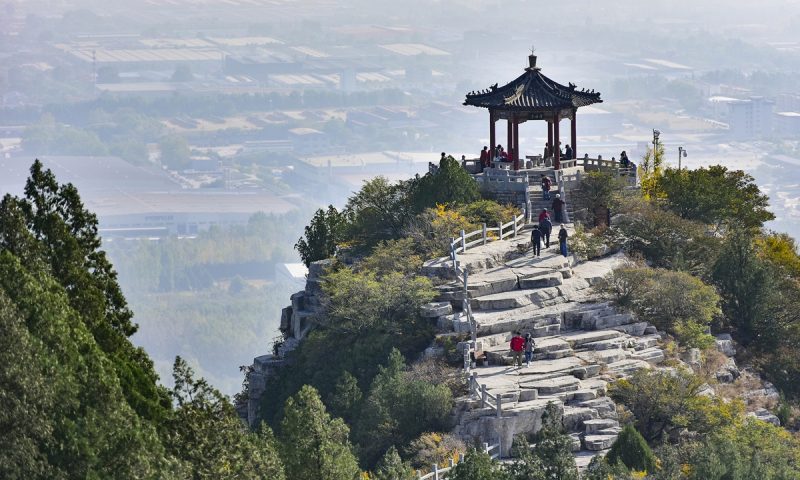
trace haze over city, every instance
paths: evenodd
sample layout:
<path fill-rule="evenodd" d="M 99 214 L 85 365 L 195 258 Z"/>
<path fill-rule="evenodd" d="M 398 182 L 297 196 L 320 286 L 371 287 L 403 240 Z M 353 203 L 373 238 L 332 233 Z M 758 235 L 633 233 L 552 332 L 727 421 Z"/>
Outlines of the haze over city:
<path fill-rule="evenodd" d="M 658 2 L 616 1 L 294 1 L 284 0 L 0 1 L 0 193 L 21 194 L 33 159 L 38 158 L 63 182 L 74 182 L 88 208 L 98 214 L 105 249 L 109 252 L 141 329 L 132 339 L 150 353 L 165 382 L 175 356 L 180 354 L 228 395 L 240 390 L 239 366 L 270 350 L 288 297 L 305 283 L 294 246 L 317 207 L 343 206 L 348 195 L 377 174 L 397 181 L 423 172 L 444 153 L 474 159 L 490 140 L 486 111 L 463 105 L 466 93 L 511 81 L 524 71 L 532 50 L 547 77 L 602 93 L 602 103 L 581 109 L 577 119 L 580 154 L 611 159 L 624 150 L 637 164 L 659 130 L 668 165 L 677 166 L 681 146 L 683 167 L 719 164 L 754 175 L 777 217 L 768 227 L 800 237 L 800 96 L 796 80 L 800 65 L 800 1 L 684 1 Z M 540 155 L 548 136 L 544 122 L 520 125 L 520 155 Z"/>

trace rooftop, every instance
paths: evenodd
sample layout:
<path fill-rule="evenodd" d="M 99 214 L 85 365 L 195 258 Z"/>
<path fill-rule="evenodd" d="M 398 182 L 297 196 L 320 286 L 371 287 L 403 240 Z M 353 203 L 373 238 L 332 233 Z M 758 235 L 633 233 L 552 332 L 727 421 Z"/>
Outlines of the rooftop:
<path fill-rule="evenodd" d="M 533 111 L 550 112 L 555 110 L 576 108 L 602 102 L 599 92 L 580 90 L 572 83 L 567 86 L 561 85 L 542 74 L 540 68 L 536 66 L 536 55 L 529 55 L 529 66 L 521 76 L 500 88 L 496 84 L 486 90 L 468 93 L 464 104 L 474 106 L 500 110 L 529 112 Z"/>

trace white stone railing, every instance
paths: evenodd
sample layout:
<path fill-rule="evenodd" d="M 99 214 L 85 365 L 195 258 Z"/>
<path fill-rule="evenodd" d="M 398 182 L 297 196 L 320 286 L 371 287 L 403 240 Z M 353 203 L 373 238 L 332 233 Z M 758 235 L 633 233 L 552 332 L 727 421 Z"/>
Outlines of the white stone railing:
<path fill-rule="evenodd" d="M 464 350 L 464 364 L 463 371 L 469 383 L 470 394 L 480 395 L 482 408 L 490 405 L 496 410 L 498 418 L 502 416 L 502 398 L 498 395 L 491 395 L 486 389 L 485 384 L 478 389 L 475 373 L 471 371 L 472 365 L 472 354 L 476 352 L 477 342 L 477 326 L 473 316 L 469 299 L 468 282 L 468 273 L 466 269 L 462 268 L 458 260 L 458 254 L 464 252 L 469 248 L 479 245 L 483 245 L 492 240 L 501 240 L 509 236 L 516 237 L 528 219 L 525 214 L 521 214 L 504 224 L 500 222 L 496 228 L 487 228 L 486 224 L 482 224 L 482 229 L 467 233 L 462 229 L 459 237 L 452 240 L 450 245 L 452 266 L 456 277 L 462 280 L 463 289 L 462 310 L 466 315 L 472 339 Z M 489 232 L 498 232 L 498 237 L 490 236 Z M 498 445 L 497 453 L 498 457 L 501 451 Z M 443 478 L 445 477 L 422 477 L 424 478 Z M 466 241 L 474 237 L 479 237 L 474 240 Z"/>
<path fill-rule="evenodd" d="M 443 480 L 447 478 L 451 470 L 459 463 L 463 460 L 464 456 L 462 453 L 459 457 L 458 461 L 451 459 L 449 467 L 441 468 L 436 464 L 433 465 L 433 469 L 429 474 L 422 475 L 421 471 L 417 471 L 418 480 Z M 494 444 L 483 443 L 482 448 L 485 453 L 489 454 L 492 459 L 496 459 L 500 457 L 501 446 L 499 440 L 498 443 Z"/>

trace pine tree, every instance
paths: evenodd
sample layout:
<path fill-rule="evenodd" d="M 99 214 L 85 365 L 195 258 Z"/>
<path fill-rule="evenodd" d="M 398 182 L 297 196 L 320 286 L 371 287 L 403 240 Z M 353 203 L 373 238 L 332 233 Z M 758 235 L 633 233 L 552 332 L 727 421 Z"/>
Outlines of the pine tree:
<path fill-rule="evenodd" d="M 653 472 L 657 469 L 657 459 L 645 440 L 632 424 L 628 424 L 623 429 L 614 443 L 606 456 L 608 463 L 612 465 L 622 461 L 631 470 Z"/>
<path fill-rule="evenodd" d="M 547 478 L 556 478 L 560 480 L 578 480 L 579 476 L 572 452 L 572 442 L 569 436 L 564 433 L 563 426 L 561 422 L 561 413 L 555 403 L 549 402 L 542 417 L 542 428 L 537 436 L 532 454 L 539 459 L 547 474 Z"/>
<path fill-rule="evenodd" d="M 396 448 L 393 446 L 387 450 L 385 454 L 379 462 L 373 474 L 370 478 L 377 480 L 414 480 L 416 477 L 413 470 L 407 463 L 403 462 Z"/>
<path fill-rule="evenodd" d="M 183 460 L 193 479 L 241 478 L 265 478 L 284 480 L 284 474 L 274 437 L 268 427 L 262 425 L 257 433 L 249 432 L 238 418 L 232 405 L 223 394 L 212 387 L 203 379 L 195 378 L 193 371 L 182 358 L 177 357 L 173 366 L 174 387 L 171 393 L 177 406 L 169 425 L 170 435 L 167 442 L 168 449 L 174 456 Z"/>
<path fill-rule="evenodd" d="M 315 389 L 306 385 L 295 395 L 287 400 L 284 409 L 284 415 L 281 425 L 281 453 L 287 477 L 293 480 L 354 480 L 358 478 L 360 471 L 348 439 L 349 429 L 340 418 L 331 418 Z"/>

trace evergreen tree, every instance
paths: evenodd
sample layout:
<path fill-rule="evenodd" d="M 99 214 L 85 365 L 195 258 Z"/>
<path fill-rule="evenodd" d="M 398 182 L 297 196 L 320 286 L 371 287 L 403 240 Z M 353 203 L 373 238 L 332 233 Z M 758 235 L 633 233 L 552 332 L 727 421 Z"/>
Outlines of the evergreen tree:
<path fill-rule="evenodd" d="M 370 478 L 377 480 L 414 480 L 417 478 L 414 472 L 408 464 L 403 462 L 396 448 L 392 445 L 386 452 L 378 464 L 373 474 Z"/>
<path fill-rule="evenodd" d="M 448 480 L 474 480 L 479 479 L 506 480 L 510 480 L 505 470 L 486 453 L 473 449 L 466 454 L 463 460 L 456 465 L 449 473 Z"/>
<path fill-rule="evenodd" d="M 297 394 L 287 400 L 281 425 L 281 454 L 285 467 L 287 478 L 294 480 L 354 480 L 358 478 L 360 471 L 348 439 L 349 429 L 340 418 L 330 418 L 317 392 L 313 387 L 304 386 Z"/>
<path fill-rule="evenodd" d="M 645 440 L 632 424 L 628 424 L 623 429 L 614 443 L 606 456 L 607 461 L 612 465 L 621 462 L 630 469 L 638 471 L 655 472 L 657 468 L 657 459 Z"/>
<path fill-rule="evenodd" d="M 37 262 L 46 265 L 67 293 L 70 306 L 77 312 L 97 343 L 113 362 L 126 399 L 138 414 L 150 420 L 158 420 L 165 415 L 169 407 L 168 395 L 165 389 L 159 387 L 152 363 L 143 350 L 132 345 L 126 338 L 136 333 L 137 326 L 132 322 L 132 314 L 117 282 L 117 275 L 101 248 L 96 215 L 85 209 L 76 188 L 72 184 L 60 185 L 51 171 L 45 169 L 37 159 L 30 169 L 30 176 L 25 187 L 25 197 L 21 199 L 6 195 L 0 205 L 0 246 L 24 261 L 27 266 Z"/>
<path fill-rule="evenodd" d="M 283 480 L 284 473 L 271 430 L 263 424 L 257 433 L 249 432 L 239 419 L 233 407 L 226 397 L 203 380 L 195 378 L 193 371 L 182 358 L 176 357 L 173 369 L 174 387 L 171 393 L 177 406 L 169 425 L 171 433 L 167 442 L 168 449 L 174 456 L 182 459 L 190 472 L 190 478 L 196 479 L 237 478 L 265 478 Z"/>
<path fill-rule="evenodd" d="M 542 417 L 542 427 L 536 436 L 533 454 L 541 463 L 546 473 L 546 478 L 556 478 L 560 480 L 579 480 L 578 472 L 572 452 L 572 441 L 569 436 L 565 434 L 561 420 L 561 412 L 554 402 L 549 402 Z"/>
<path fill-rule="evenodd" d="M 546 471 L 539 457 L 533 454 L 531 447 L 524 435 L 518 435 L 514 440 L 512 447 L 512 455 L 516 460 L 506 467 L 510 480 L 547 480 Z"/>
<path fill-rule="evenodd" d="M 312 262 L 332 257 L 336 251 L 337 243 L 343 240 L 343 229 L 345 225 L 345 218 L 336 208 L 330 205 L 327 210 L 317 209 L 309 225 L 305 227 L 305 234 L 295 243 L 295 248 L 306 266 L 309 266 Z"/>
<path fill-rule="evenodd" d="M 440 162 L 438 170 L 434 173 L 429 173 L 419 179 L 411 185 L 412 192 L 411 197 L 411 202 L 414 212 L 418 213 L 428 208 L 432 208 L 439 204 L 445 205 L 464 204 L 479 200 L 481 198 L 476 181 L 471 176 L 452 156 L 447 156 Z"/>

